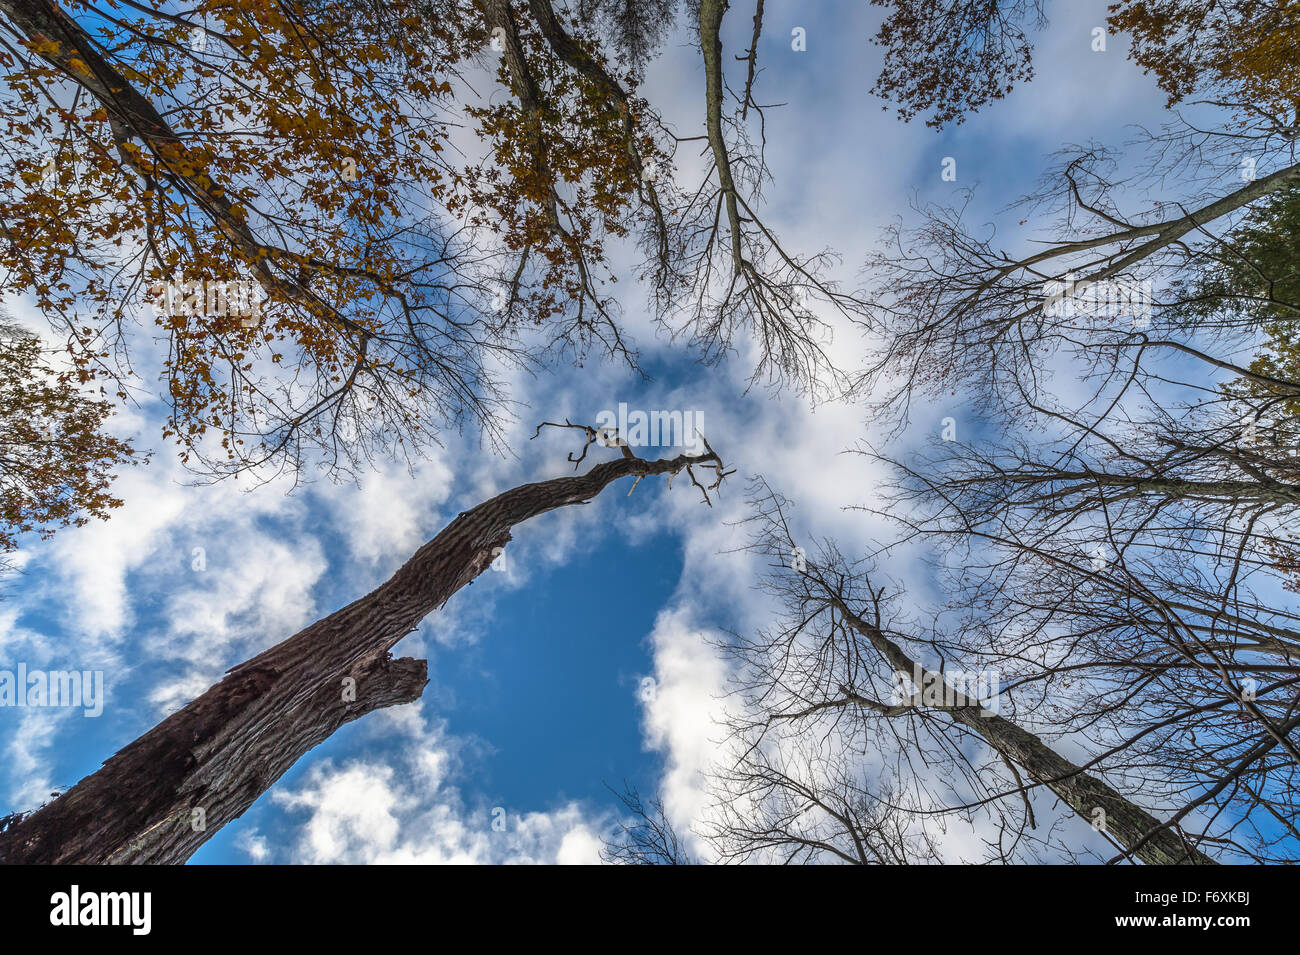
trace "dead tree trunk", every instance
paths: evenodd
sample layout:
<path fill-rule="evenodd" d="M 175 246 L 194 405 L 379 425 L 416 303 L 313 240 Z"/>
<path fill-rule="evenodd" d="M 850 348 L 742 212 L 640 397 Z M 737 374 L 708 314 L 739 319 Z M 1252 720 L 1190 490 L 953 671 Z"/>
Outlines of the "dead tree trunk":
<path fill-rule="evenodd" d="M 427 661 L 389 656 L 389 651 L 426 616 L 481 573 L 511 538 L 512 527 L 547 511 L 588 501 L 609 484 L 627 476 L 673 475 L 685 469 L 707 498 L 726 474 L 716 453 L 651 461 L 635 458 L 626 447 L 621 458 L 591 467 L 585 474 L 518 486 L 459 515 L 376 590 L 229 671 L 225 678 L 106 761 L 102 768 L 45 806 L 11 822 L 0 834 L 0 862 L 37 864 L 182 863 L 223 826 L 240 815 L 298 759 L 341 727 L 373 710 L 417 700 L 427 682 Z M 691 467 L 712 468 L 718 479 L 707 489 L 696 481 Z M 586 428 L 590 447 L 595 432 Z"/>

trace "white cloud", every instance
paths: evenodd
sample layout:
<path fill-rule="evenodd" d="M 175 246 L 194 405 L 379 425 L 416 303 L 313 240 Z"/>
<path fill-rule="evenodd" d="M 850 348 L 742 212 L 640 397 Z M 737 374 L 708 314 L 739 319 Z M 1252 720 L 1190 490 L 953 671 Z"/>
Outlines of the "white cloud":
<path fill-rule="evenodd" d="M 721 696 L 725 688 L 726 668 L 716 653 L 706 642 L 707 632 L 691 624 L 689 610 L 680 609 L 661 612 L 650 636 L 654 657 L 654 692 L 643 696 L 644 716 L 647 745 L 665 756 L 664 776 L 660 787 L 666 815 L 682 839 L 691 839 L 692 851 L 707 858 L 708 849 L 692 836 L 693 827 L 704 817 L 708 802 L 706 776 L 721 752 L 718 743 L 723 733 L 716 723 L 722 715 Z"/>
<path fill-rule="evenodd" d="M 275 789 L 271 801 L 295 819 L 305 816 L 283 843 L 262 835 L 249 851 L 267 859 L 316 864 L 598 864 L 603 820 L 594 819 L 577 803 L 570 802 L 550 810 L 512 811 L 465 796 L 455 783 L 463 772 L 464 741 L 449 737 L 439 723 L 427 728 L 412 718 L 421 705 L 402 708 L 401 724 L 407 731 L 400 751 L 387 753 L 383 760 L 352 760 L 338 766 L 330 759 L 313 765 L 297 786 Z"/>

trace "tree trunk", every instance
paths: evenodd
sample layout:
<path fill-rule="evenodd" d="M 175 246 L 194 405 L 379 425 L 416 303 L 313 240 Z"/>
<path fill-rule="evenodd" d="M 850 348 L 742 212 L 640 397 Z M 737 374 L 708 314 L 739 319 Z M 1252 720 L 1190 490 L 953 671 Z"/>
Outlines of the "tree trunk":
<path fill-rule="evenodd" d="M 981 736 L 1000 756 L 1023 767 L 1034 782 L 1047 787 L 1070 806 L 1073 811 L 1090 823 L 1104 825 L 1104 831 L 1136 858 L 1148 865 L 1192 864 L 1209 865 L 1218 864 L 1189 843 L 1176 825 L 1165 824 L 1101 780 L 1063 757 L 1034 734 L 1007 719 L 984 710 L 976 700 L 967 700 L 958 692 L 956 705 L 931 707 L 946 711 L 952 718 Z M 946 687 L 941 675 L 923 669 L 902 648 L 832 593 L 831 600 L 852 628 L 867 638 L 898 673 L 921 675 L 923 682 Z"/>
<path fill-rule="evenodd" d="M 462 513 L 376 590 L 229 671 L 225 678 L 106 761 L 101 769 L 32 814 L 13 820 L 0 834 L 0 862 L 38 864 L 182 863 L 225 824 L 238 817 L 303 755 L 343 725 L 373 710 L 418 699 L 428 681 L 426 661 L 391 657 L 389 651 L 426 616 L 481 573 L 510 539 L 513 526 L 555 508 L 584 503 L 620 477 L 674 474 L 693 464 L 719 460 L 715 454 L 650 461 L 635 458 L 625 449 L 623 458 L 596 465 L 584 474 L 520 486 Z"/>

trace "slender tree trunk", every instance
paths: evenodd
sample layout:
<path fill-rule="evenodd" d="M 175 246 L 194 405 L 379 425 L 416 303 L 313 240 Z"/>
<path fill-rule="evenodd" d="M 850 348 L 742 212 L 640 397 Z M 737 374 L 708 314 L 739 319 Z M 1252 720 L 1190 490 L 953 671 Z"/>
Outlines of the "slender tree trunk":
<path fill-rule="evenodd" d="M 1139 860 L 1150 865 L 1191 864 L 1211 865 L 1218 864 L 1186 841 L 1177 826 L 1165 824 L 1095 776 L 1061 756 L 1037 736 L 1009 720 L 983 710 L 976 700 L 965 700 L 958 694 L 956 705 L 930 707 L 944 710 L 956 721 L 977 733 L 1002 757 L 1023 767 L 1034 782 L 1047 787 L 1065 802 L 1081 817 L 1094 825 L 1104 820 L 1104 831 Z M 940 675 L 922 669 L 902 648 L 832 593 L 831 599 L 848 624 L 871 642 L 897 672 L 922 675 L 924 682 L 946 686 Z"/>
<path fill-rule="evenodd" d="M 707 136 L 713 155 L 730 227 L 731 254 L 736 272 L 740 272 L 746 264 L 743 254 L 741 221 L 738 209 L 737 192 L 723 130 L 722 107 L 725 93 L 722 72 L 722 46 L 720 38 L 721 23 L 728 6 L 727 0 L 701 0 L 699 7 L 699 35 L 705 68 L 706 88 L 706 122 Z"/>
<path fill-rule="evenodd" d="M 0 832 L 0 862 L 37 864 L 182 863 L 228 822 L 238 817 L 299 758 L 345 724 L 379 708 L 417 700 L 428 680 L 424 660 L 393 659 L 388 652 L 426 616 L 481 573 L 510 539 L 513 526 L 552 509 L 588 501 L 608 485 L 623 477 L 678 473 L 689 465 L 718 460 L 715 454 L 650 461 L 635 458 L 625 449 L 623 458 L 594 466 L 584 474 L 519 486 L 461 514 L 376 590 L 229 671 L 225 678 L 106 761 L 103 767 L 54 800 Z"/>

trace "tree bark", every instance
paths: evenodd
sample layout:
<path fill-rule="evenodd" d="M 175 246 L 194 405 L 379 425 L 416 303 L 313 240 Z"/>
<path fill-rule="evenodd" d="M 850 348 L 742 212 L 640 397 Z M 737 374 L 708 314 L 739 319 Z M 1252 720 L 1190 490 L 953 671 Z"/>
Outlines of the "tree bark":
<path fill-rule="evenodd" d="M 428 680 L 425 660 L 393 659 L 388 652 L 424 618 L 482 572 L 510 539 L 513 526 L 553 509 L 586 502 L 620 477 L 675 474 L 691 465 L 720 461 L 714 453 L 651 461 L 634 458 L 624 448 L 624 457 L 594 466 L 584 474 L 519 486 L 460 514 L 377 589 L 229 671 L 225 678 L 106 761 L 101 769 L 32 814 L 13 820 L 0 834 L 0 863 L 40 864 L 182 863 L 226 824 L 243 812 L 303 755 L 341 727 L 375 709 L 418 700 Z"/>

